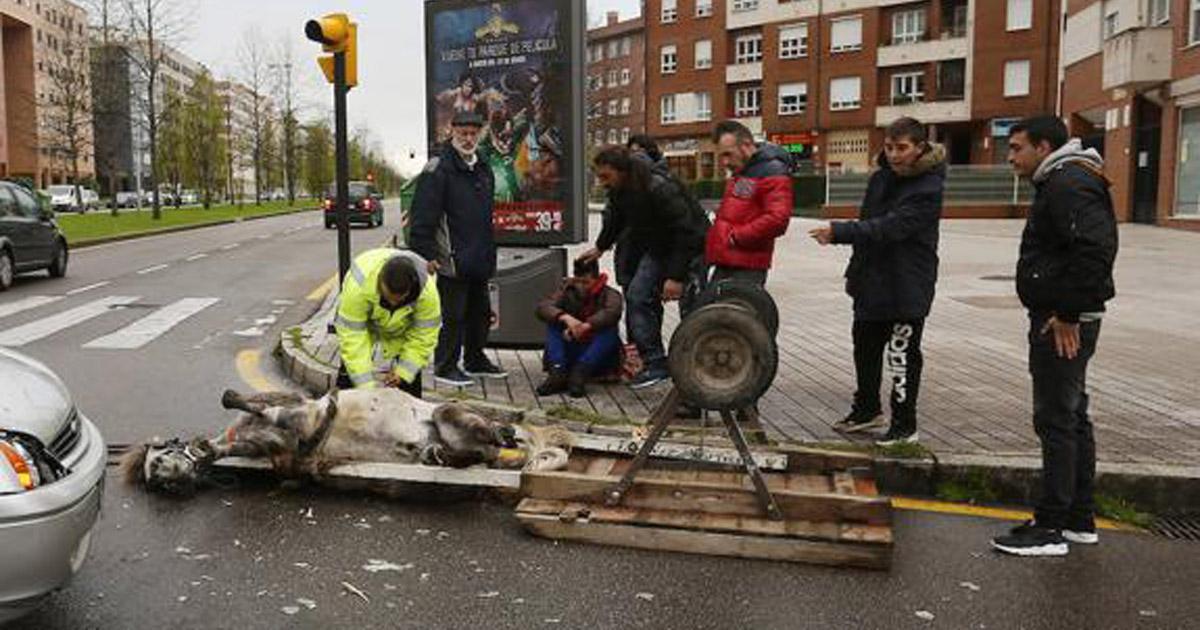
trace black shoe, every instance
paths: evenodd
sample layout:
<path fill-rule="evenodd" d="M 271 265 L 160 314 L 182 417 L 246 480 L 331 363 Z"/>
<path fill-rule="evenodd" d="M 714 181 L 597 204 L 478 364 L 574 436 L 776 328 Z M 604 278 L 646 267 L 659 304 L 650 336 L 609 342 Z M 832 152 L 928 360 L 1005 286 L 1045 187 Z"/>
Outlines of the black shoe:
<path fill-rule="evenodd" d="M 853 408 L 849 414 L 831 427 L 836 431 L 847 433 L 861 432 L 884 427 L 888 423 L 881 411 L 865 412 Z"/>
<path fill-rule="evenodd" d="M 586 384 L 588 375 L 588 371 L 584 366 L 576 365 L 571 371 L 568 377 L 568 393 L 573 398 L 583 398 L 586 394 Z"/>
<path fill-rule="evenodd" d="M 508 377 L 508 373 L 495 365 L 485 357 L 480 358 L 464 364 L 464 372 L 468 375 L 473 377 L 499 379 L 504 379 Z"/>
<path fill-rule="evenodd" d="M 914 428 L 901 427 L 897 425 L 893 424 L 883 437 L 875 441 L 876 446 L 883 447 L 888 447 L 901 444 L 913 444 L 918 442 L 919 438 L 918 431 Z"/>
<path fill-rule="evenodd" d="M 446 385 L 460 387 L 470 386 L 474 384 L 474 380 L 456 367 L 449 370 L 443 370 L 435 373 L 435 381 L 441 384 Z"/>
<path fill-rule="evenodd" d="M 1009 534 L 996 537 L 992 541 L 993 548 L 1004 553 L 1026 557 L 1053 556 L 1063 556 L 1068 554 L 1069 548 L 1066 540 L 1059 530 L 1039 526 L 1032 521 L 1013 528 Z"/>
<path fill-rule="evenodd" d="M 537 387 L 536 392 L 539 396 L 550 396 L 562 393 L 568 389 L 568 376 L 566 370 L 554 367 L 543 382 Z"/>
<path fill-rule="evenodd" d="M 631 379 L 628 385 L 630 389 L 638 390 L 650 387 L 666 380 L 669 378 L 669 374 L 664 366 L 659 368 L 645 368 Z"/>

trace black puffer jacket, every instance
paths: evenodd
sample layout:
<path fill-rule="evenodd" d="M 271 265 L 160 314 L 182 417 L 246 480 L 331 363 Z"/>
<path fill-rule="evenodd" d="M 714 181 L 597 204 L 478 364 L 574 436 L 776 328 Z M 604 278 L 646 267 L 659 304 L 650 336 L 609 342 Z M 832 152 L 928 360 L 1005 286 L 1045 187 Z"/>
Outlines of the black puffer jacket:
<path fill-rule="evenodd" d="M 1046 158 L 1034 176 L 1035 194 L 1022 238 L 1017 269 L 1016 288 L 1021 301 L 1031 313 L 1043 316 L 1053 314 L 1066 321 L 1078 321 L 1080 313 L 1097 313 L 1105 311 L 1105 302 L 1114 296 L 1113 267 L 1118 247 L 1118 233 L 1108 183 L 1102 173 L 1103 163 L 1094 151 L 1082 149 L 1078 140 L 1073 140 Z"/>
<path fill-rule="evenodd" d="M 411 249 L 426 259 L 440 263 L 439 275 L 476 280 L 488 280 L 495 274 L 497 250 L 494 237 L 493 216 L 493 199 L 494 183 L 492 171 L 482 159 L 477 158 L 473 166 L 468 165 L 450 143 L 446 143 L 438 156 L 431 159 L 417 181 L 413 202 L 409 243 Z"/>
<path fill-rule="evenodd" d="M 940 144 L 931 144 L 929 149 L 904 176 L 892 168 L 882 153 L 878 159 L 879 168 L 870 178 L 858 221 L 833 223 L 833 243 L 853 244 L 853 253 L 845 273 L 847 293 L 853 298 L 855 319 L 863 321 L 899 321 L 921 319 L 928 315 L 933 300 L 938 271 L 939 222 L 941 217 L 945 174 L 945 150 Z"/>

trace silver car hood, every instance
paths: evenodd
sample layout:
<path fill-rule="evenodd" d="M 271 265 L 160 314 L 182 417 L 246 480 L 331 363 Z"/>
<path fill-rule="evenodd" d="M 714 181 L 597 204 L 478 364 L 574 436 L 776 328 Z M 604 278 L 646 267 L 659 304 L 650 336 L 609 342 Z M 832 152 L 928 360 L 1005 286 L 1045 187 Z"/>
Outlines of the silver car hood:
<path fill-rule="evenodd" d="M 27 356 L 0 346 L 0 428 L 13 429 L 34 435 L 45 444 L 49 445 L 67 420 L 72 403 L 70 395 L 65 385 L 51 370 L 41 363 Z"/>

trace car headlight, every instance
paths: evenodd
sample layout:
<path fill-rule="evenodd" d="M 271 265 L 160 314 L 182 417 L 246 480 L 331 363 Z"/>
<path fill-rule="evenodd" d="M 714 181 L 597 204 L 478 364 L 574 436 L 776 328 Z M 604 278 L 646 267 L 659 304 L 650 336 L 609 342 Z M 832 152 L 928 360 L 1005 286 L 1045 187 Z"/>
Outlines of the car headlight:
<path fill-rule="evenodd" d="M 53 456 L 46 449 L 36 437 L 24 433 L 0 429 L 0 495 L 25 492 L 60 479 L 67 474 L 65 467 Z"/>

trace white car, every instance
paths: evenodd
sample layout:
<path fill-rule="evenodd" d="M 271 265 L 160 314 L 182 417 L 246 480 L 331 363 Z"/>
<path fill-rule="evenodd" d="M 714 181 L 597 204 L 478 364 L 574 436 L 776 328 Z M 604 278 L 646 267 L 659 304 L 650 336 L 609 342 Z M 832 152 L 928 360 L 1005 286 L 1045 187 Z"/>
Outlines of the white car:
<path fill-rule="evenodd" d="M 56 212 L 78 212 L 83 213 L 86 209 L 86 203 L 82 204 L 76 194 L 75 187 L 71 185 L 51 185 L 44 191 L 50 198 L 50 202 L 52 209 Z M 80 192 L 82 197 L 83 192 L 82 188 Z M 86 202 L 86 196 L 83 200 Z"/>
<path fill-rule="evenodd" d="M 0 348 L 0 568 L 0 622 L 0 626 L 35 609 L 48 595 L 63 587 L 81 567 L 88 553 L 101 504 L 108 448 L 95 425 L 77 409 L 63 382 L 46 365 L 12 350 Z"/>

